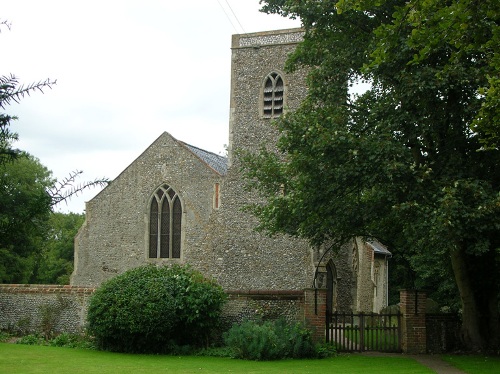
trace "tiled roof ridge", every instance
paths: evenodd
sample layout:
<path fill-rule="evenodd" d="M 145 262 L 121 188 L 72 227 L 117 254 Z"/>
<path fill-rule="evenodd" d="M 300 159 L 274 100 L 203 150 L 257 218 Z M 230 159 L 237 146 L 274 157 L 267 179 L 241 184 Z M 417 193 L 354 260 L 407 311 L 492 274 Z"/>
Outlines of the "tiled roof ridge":
<path fill-rule="evenodd" d="M 211 168 L 221 175 L 225 175 L 227 171 L 227 157 L 206 150 L 178 140 L 178 142 L 185 146 L 189 150 L 196 156 L 209 166 Z"/>

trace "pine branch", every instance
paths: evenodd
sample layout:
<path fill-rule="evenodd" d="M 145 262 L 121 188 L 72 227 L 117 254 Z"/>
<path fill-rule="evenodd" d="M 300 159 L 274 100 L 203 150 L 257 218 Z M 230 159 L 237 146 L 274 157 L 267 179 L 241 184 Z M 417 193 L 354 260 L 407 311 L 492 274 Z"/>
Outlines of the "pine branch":
<path fill-rule="evenodd" d="M 0 76 L 0 108 L 5 109 L 5 106 L 10 104 L 12 100 L 17 103 L 26 95 L 30 96 L 31 91 L 39 91 L 43 93 L 43 89 L 47 87 L 51 89 L 53 84 L 54 86 L 57 82 L 57 80 L 52 80 L 48 78 L 46 80 L 37 82 L 38 83 L 32 83 L 28 85 L 23 85 L 18 86 L 18 78 L 11 74 L 10 76 Z"/>
<path fill-rule="evenodd" d="M 11 27 L 11 23 L 8 22 L 8 20 L 2 20 L 4 21 L 0 21 L 0 31 L 1 33 L 2 25 L 7 27 L 10 31 Z"/>
<path fill-rule="evenodd" d="M 77 184 L 75 184 L 76 179 L 84 172 L 77 170 L 72 172 L 66 177 L 61 181 L 57 181 L 55 185 L 48 190 L 48 195 L 49 194 L 52 200 L 51 205 L 53 207 L 58 204 L 62 202 L 68 202 L 72 197 L 76 197 L 85 190 L 92 188 L 99 187 L 103 187 L 107 186 L 110 182 L 110 180 L 106 178 L 98 179 Z"/>

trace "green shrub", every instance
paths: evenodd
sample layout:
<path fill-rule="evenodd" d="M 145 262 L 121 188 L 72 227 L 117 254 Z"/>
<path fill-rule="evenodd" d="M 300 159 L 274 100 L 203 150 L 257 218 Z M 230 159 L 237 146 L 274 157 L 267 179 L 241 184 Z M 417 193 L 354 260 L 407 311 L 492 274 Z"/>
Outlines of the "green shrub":
<path fill-rule="evenodd" d="M 194 355 L 198 356 L 209 357 L 223 357 L 230 358 L 235 357 L 235 354 L 232 348 L 225 346 L 221 347 L 215 347 L 203 348 L 194 353 Z"/>
<path fill-rule="evenodd" d="M 316 356 L 316 351 L 311 339 L 311 332 L 298 323 L 291 325 L 287 324 L 283 319 L 275 321 L 268 321 L 262 322 L 248 321 L 238 325 L 234 325 L 224 336 L 224 340 L 228 347 L 232 349 L 236 358 L 255 360 L 273 360 L 287 358 L 303 358 Z"/>
<path fill-rule="evenodd" d="M 45 344 L 45 340 L 43 337 L 36 334 L 31 334 L 21 337 L 18 341 L 17 339 L 16 344 L 36 345 L 43 345 Z"/>
<path fill-rule="evenodd" d="M 319 358 L 326 358 L 334 356 L 337 354 L 336 346 L 334 344 L 330 343 L 324 343 L 316 346 L 316 357 Z"/>
<path fill-rule="evenodd" d="M 57 295 L 57 299 L 53 301 L 44 304 L 39 307 L 40 314 L 41 316 L 40 327 L 44 335 L 45 340 L 50 340 L 54 335 L 54 329 L 64 310 L 68 308 L 70 304 L 69 300 Z"/>
<path fill-rule="evenodd" d="M 93 341 L 89 336 L 85 335 L 65 333 L 61 333 L 49 341 L 47 342 L 51 346 L 73 348 L 96 349 Z"/>
<path fill-rule="evenodd" d="M 102 284 L 91 298 L 87 315 L 89 332 L 94 335 L 99 348 L 114 351 L 156 353 L 168 352 L 170 347 L 189 345 L 199 346 L 207 343 L 211 329 L 216 327 L 226 296 L 221 287 L 214 282 L 206 279 L 198 272 L 187 266 L 175 266 L 169 267 L 144 266 L 130 270 Z"/>
<path fill-rule="evenodd" d="M 51 346 L 62 347 L 67 347 L 71 346 L 76 339 L 76 337 L 67 333 L 63 333 L 59 335 L 58 335 L 49 341 L 49 345 Z"/>
<path fill-rule="evenodd" d="M 6 342 L 13 337 L 12 336 L 12 335 L 6 331 L 0 331 L 0 342 Z"/>

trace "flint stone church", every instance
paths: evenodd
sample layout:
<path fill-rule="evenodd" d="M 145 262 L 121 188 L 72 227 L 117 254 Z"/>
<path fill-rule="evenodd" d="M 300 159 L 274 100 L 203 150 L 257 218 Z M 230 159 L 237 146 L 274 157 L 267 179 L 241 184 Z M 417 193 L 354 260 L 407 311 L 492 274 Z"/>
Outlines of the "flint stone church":
<path fill-rule="evenodd" d="M 228 313 L 241 318 L 257 312 L 263 314 L 293 314 L 292 319 L 302 313 L 299 300 L 305 290 L 326 289 L 323 310 L 378 312 L 388 303 L 387 279 L 389 252 L 382 244 L 354 239 L 338 251 L 325 253 L 322 248 L 313 248 L 305 241 L 283 235 L 270 237 L 255 231 L 257 219 L 241 209 L 258 197 L 247 191 L 236 154 L 237 150 L 258 150 L 263 145 L 272 150 L 278 135 L 271 121 L 285 112 L 297 108 L 306 94 L 306 71 L 284 72 L 285 60 L 303 38 L 303 29 L 284 30 L 235 35 L 232 39 L 232 58 L 228 158 L 215 154 L 178 140 L 165 131 L 113 181 L 86 205 L 86 221 L 75 239 L 75 268 L 71 280 L 71 285 L 93 287 L 129 269 L 146 264 L 164 265 L 187 264 L 214 279 L 231 295 Z"/>

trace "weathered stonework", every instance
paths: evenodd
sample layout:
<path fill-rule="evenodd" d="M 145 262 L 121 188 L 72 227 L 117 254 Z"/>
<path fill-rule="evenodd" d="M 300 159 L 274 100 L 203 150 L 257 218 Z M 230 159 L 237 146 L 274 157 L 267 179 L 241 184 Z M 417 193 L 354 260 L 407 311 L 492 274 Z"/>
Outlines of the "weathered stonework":
<path fill-rule="evenodd" d="M 2 284 L 0 288 L 0 330 L 6 330 L 21 334 L 42 332 L 54 334 L 62 332 L 79 333 L 83 331 L 85 327 L 88 303 L 90 295 L 94 292 L 94 288 L 71 286 L 49 285 L 16 285 Z"/>
<path fill-rule="evenodd" d="M 86 205 L 86 222 L 75 239 L 75 269 L 70 284 L 94 287 L 106 280 L 131 268 L 150 263 L 159 264 L 188 263 L 209 277 L 215 278 L 232 296 L 228 309 L 235 319 L 261 311 L 276 313 L 280 309 L 286 317 L 304 315 L 304 296 L 283 300 L 283 293 L 290 295 L 314 287 L 327 290 L 321 294 L 332 295 L 334 310 L 378 312 L 387 300 L 374 295 L 375 283 L 384 263 L 375 263 L 377 259 L 371 247 L 358 240 L 323 256 L 322 249 L 312 249 L 306 241 L 283 235 L 270 237 L 255 231 L 258 221 L 242 208 L 260 198 L 246 189 L 237 154 L 241 150 L 255 151 L 263 147 L 274 151 L 278 134 L 270 119 L 263 116 L 264 82 L 271 73 L 277 73 L 283 81 L 283 112 L 291 111 L 298 107 L 307 93 L 306 70 L 284 73 L 284 66 L 286 59 L 303 37 L 303 29 L 292 29 L 232 36 L 232 57 L 228 159 L 223 161 L 228 168 L 220 167 L 221 157 L 194 148 L 164 133 L 109 185 Z M 182 201 L 181 257 L 177 259 L 150 259 L 148 255 L 149 210 L 152 197 L 158 187 L 165 184 L 173 188 Z M 268 300 L 248 295 L 249 290 L 261 296 L 266 293 Z M 247 296 L 235 298 L 235 294 Z M 213 159 L 220 163 L 214 166 Z"/>
<path fill-rule="evenodd" d="M 150 263 L 190 262 L 194 259 L 203 259 L 202 267 L 209 267 L 213 256 L 204 244 L 209 236 L 211 228 L 209 224 L 216 212 L 213 208 L 214 185 L 221 182 L 221 175 L 206 165 L 182 143 L 164 133 L 107 187 L 86 205 L 86 220 L 75 241 L 75 270 L 70 283 L 76 285 L 97 286 L 103 281 L 134 267 Z M 163 182 L 173 187 L 183 202 L 183 226 L 182 237 L 183 249 L 181 259 L 148 259 L 148 210 L 152 195 Z"/>
<path fill-rule="evenodd" d="M 258 47 L 266 45 L 287 44 L 296 44 L 302 41 L 304 33 L 304 31 L 299 29 L 289 29 L 285 30 L 262 32 L 257 33 L 242 35 L 237 35 L 236 40 L 238 44 L 233 43 L 233 48 L 238 47 Z"/>

